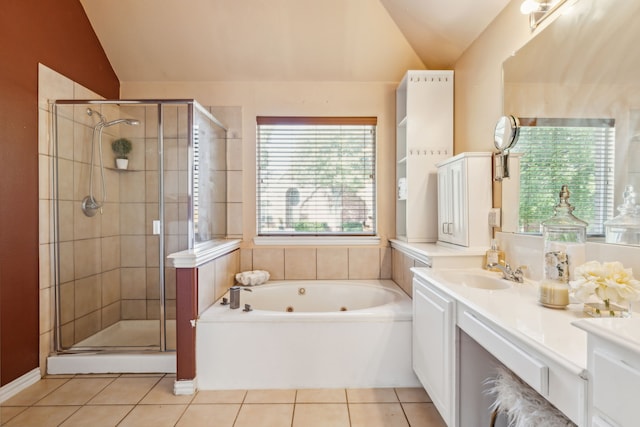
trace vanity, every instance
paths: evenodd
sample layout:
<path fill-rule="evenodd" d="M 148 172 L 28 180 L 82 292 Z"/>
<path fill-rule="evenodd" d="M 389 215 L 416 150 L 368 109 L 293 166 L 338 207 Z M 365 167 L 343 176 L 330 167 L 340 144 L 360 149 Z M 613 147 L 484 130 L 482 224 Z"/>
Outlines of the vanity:
<path fill-rule="evenodd" d="M 621 319 L 596 319 L 585 316 L 582 303 L 575 303 L 562 310 L 545 308 L 538 303 L 536 282 L 527 279 L 522 283 L 507 281 L 498 274 L 477 268 L 447 269 L 413 268 L 413 307 L 414 311 L 413 358 L 414 371 L 448 426 L 489 426 L 490 415 L 489 408 L 494 398 L 487 394 L 486 379 L 494 376 L 496 367 L 502 365 L 509 369 L 579 426 L 606 427 L 630 427 L 638 425 L 637 399 L 640 394 L 640 317 Z"/>
<path fill-rule="evenodd" d="M 500 274 L 477 269 L 441 269 L 413 268 L 414 337 L 413 356 L 414 370 L 448 426 L 489 425 L 490 415 L 488 409 L 493 399 L 485 393 L 485 380 L 493 375 L 495 366 L 504 365 L 516 374 L 578 425 L 587 426 L 588 377 L 587 372 L 587 335 L 571 323 L 584 318 L 581 304 L 572 304 L 565 310 L 551 310 L 538 305 L 536 282 L 526 281 L 521 284 L 502 280 Z"/>

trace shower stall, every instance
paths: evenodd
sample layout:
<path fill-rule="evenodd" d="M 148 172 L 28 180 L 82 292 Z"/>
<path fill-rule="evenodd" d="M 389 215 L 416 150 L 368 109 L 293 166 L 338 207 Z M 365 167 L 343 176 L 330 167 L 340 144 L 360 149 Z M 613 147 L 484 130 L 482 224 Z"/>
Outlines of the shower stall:
<path fill-rule="evenodd" d="M 175 269 L 166 264 L 166 255 L 195 247 L 200 243 L 226 238 L 226 128 L 208 110 L 193 100 L 55 100 L 52 104 L 54 218 L 55 312 L 54 350 L 58 355 L 90 353 L 160 353 L 175 350 L 176 289 Z M 127 169 L 116 169 L 112 142 L 124 139 L 130 143 Z"/>

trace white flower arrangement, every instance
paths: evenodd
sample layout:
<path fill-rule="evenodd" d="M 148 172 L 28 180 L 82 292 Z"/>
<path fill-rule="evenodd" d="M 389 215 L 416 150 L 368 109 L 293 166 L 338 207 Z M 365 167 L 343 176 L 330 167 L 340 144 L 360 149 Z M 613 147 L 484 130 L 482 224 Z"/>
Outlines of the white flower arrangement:
<path fill-rule="evenodd" d="M 594 294 L 609 306 L 609 302 L 620 303 L 626 303 L 640 299 L 640 281 L 634 279 L 631 268 L 625 269 L 621 262 L 608 262 L 600 263 L 596 261 L 589 261 L 575 268 L 574 272 L 575 280 L 569 281 L 574 297 L 585 302 Z"/>

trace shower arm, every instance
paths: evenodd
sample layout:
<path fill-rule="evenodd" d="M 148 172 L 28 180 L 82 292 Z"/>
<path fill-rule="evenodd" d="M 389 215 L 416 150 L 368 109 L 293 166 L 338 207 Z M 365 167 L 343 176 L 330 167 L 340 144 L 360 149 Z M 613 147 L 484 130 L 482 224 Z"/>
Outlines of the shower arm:
<path fill-rule="evenodd" d="M 96 114 L 101 120 L 93 127 L 90 168 L 89 196 L 85 197 L 82 202 L 82 209 L 85 215 L 90 217 L 95 215 L 97 209 L 100 209 L 100 214 L 104 213 L 102 209 L 107 199 L 106 185 L 105 181 L 103 152 L 102 141 L 102 133 L 104 128 L 122 123 L 133 126 L 140 124 L 140 121 L 135 119 L 117 119 L 107 122 L 105 116 L 99 112 L 91 108 L 87 108 L 86 113 L 90 116 Z M 93 182 L 96 136 L 96 132 L 99 146 L 99 161 L 101 177 L 102 199 L 100 203 L 96 200 L 93 194 Z"/>

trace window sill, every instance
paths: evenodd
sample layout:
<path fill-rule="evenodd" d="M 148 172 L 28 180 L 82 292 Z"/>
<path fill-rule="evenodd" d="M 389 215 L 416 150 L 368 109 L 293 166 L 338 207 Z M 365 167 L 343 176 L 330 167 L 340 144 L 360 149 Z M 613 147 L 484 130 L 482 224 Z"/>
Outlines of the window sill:
<path fill-rule="evenodd" d="M 339 246 L 380 245 L 380 236 L 257 236 L 253 239 L 256 246 Z"/>

